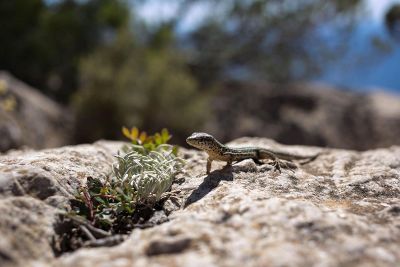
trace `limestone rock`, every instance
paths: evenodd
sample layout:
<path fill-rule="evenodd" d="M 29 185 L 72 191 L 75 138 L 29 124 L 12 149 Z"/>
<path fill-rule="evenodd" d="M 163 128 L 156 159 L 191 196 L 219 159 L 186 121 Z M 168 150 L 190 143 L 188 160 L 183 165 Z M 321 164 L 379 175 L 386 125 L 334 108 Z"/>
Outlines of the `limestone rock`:
<path fill-rule="evenodd" d="M 50 200 L 57 196 L 64 198 L 70 197 L 85 177 L 100 175 L 108 169 L 119 143 L 102 143 L 19 154 L 0 157 L 0 178 L 12 171 L 26 193 L 22 197 L 18 190 L 13 191 L 10 178 L 0 185 L 1 193 L 0 211 L 6 210 L 0 218 L 0 231 L 3 237 L 0 246 L 0 264 L 13 262 L 19 256 L 17 263 L 40 266 L 248 266 L 400 266 L 400 146 L 361 152 L 300 146 L 285 146 L 264 138 L 241 138 L 230 144 L 240 146 L 250 144 L 305 155 L 322 152 L 316 159 L 295 169 L 275 172 L 268 163 L 257 165 L 250 161 L 245 161 L 223 170 L 224 163 L 215 163 L 211 175 L 205 175 L 206 156 L 204 152 L 182 149 L 180 154 L 187 162 L 185 173 L 181 174 L 172 188 L 173 195 L 164 205 L 169 214 L 169 221 L 148 229 L 135 229 L 126 241 L 114 247 L 86 248 L 56 257 L 50 251 L 49 241 L 55 230 L 50 226 L 58 209 Z M 17 218 L 33 217 L 28 222 L 18 218 L 19 225 L 15 234 L 9 234 L 10 215 L 30 210 L 32 204 L 32 214 L 24 213 Z M 39 177 L 47 177 L 43 193 L 33 185 L 39 168 L 46 172 Z M 12 243 L 20 234 L 28 233 L 30 227 L 33 234 L 24 236 L 24 246 Z M 28 248 L 34 243 L 40 248 Z M 35 199 L 27 204 L 28 198 Z M 10 211 L 3 207 L 8 206 Z"/>
<path fill-rule="evenodd" d="M 133 266 L 398 266 L 400 262 L 400 196 L 400 147 L 367 151 L 362 153 L 342 150 L 323 150 L 313 147 L 283 146 L 266 139 L 242 138 L 233 143 L 237 145 L 253 144 L 300 154 L 312 154 L 320 151 L 325 152 L 315 160 L 293 171 L 285 170 L 281 175 L 262 165 L 255 168 L 250 162 L 234 165 L 231 169 L 221 170 L 222 164 L 217 164 L 209 176 L 205 175 L 205 153 L 185 150 L 181 152 L 188 162 L 184 184 L 174 186 L 173 191 L 180 196 L 180 207 L 170 214 L 171 221 L 150 229 L 136 230 L 126 242 L 113 248 L 85 249 L 70 255 L 63 256 L 56 262 L 62 266 L 95 266 L 100 265 Z"/>
<path fill-rule="evenodd" d="M 68 209 L 68 199 L 73 198 L 77 191 L 78 187 L 83 184 L 88 176 L 98 177 L 111 171 L 110 164 L 113 160 L 113 156 L 121 146 L 121 142 L 99 142 L 92 145 L 83 145 L 38 151 L 14 152 L 0 157 L 0 266 L 13 266 L 17 265 L 26 266 L 34 261 L 47 261 L 55 258 L 55 247 L 54 240 L 58 231 L 57 226 L 60 213 Z"/>
<path fill-rule="evenodd" d="M 73 133 L 73 122 L 72 117 L 69 111 L 36 90 L 23 83 L 5 72 L 0 72 L 0 152 L 27 146 L 35 149 L 62 146 L 68 144 L 72 141 L 71 137 Z"/>
<path fill-rule="evenodd" d="M 54 235 L 53 225 L 56 220 L 56 210 L 43 202 L 34 198 L 27 196 L 21 196 L 19 197 L 11 197 L 0 200 L 0 211 L 1 215 L 0 222 L 0 265 L 12 264 L 19 263 L 24 264 L 24 260 L 35 259 L 40 259 L 44 261 L 54 258 L 51 242 Z"/>

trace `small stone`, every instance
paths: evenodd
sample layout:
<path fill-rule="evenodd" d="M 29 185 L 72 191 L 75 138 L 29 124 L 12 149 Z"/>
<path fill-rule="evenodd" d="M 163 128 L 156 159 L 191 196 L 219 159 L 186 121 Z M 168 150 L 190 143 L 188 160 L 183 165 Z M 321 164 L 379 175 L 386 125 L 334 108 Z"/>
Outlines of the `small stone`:
<path fill-rule="evenodd" d="M 257 167 L 255 162 L 251 159 L 247 159 L 233 165 L 232 167 L 234 172 L 255 172 L 257 171 Z"/>

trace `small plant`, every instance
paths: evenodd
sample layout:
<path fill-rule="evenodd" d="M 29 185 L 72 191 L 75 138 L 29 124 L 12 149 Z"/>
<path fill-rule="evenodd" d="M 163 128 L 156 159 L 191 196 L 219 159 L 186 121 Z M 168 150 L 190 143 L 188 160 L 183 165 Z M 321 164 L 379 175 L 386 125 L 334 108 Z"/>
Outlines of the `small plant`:
<path fill-rule="evenodd" d="M 176 156 L 177 154 L 177 147 L 171 146 L 169 145 L 165 146 L 172 137 L 169 133 L 167 129 L 162 129 L 160 133 L 156 133 L 153 135 L 148 136 L 146 132 L 140 132 L 138 128 L 136 127 L 131 128 L 131 130 L 123 126 L 122 131 L 123 135 L 132 141 L 133 147 L 125 147 L 125 151 L 132 149 L 136 149 L 137 147 L 137 152 L 147 154 L 151 151 L 155 151 L 159 148 L 168 150 L 172 149 L 173 154 Z"/>
<path fill-rule="evenodd" d="M 173 179 L 177 171 L 183 167 L 182 161 L 174 155 L 171 146 L 167 145 L 162 145 L 144 155 L 136 150 L 133 150 L 121 156 L 117 156 L 118 163 L 113 166 L 113 171 L 116 179 L 122 183 L 127 183 L 136 190 L 138 202 L 144 202 L 154 199 L 156 201 L 160 199 L 161 195 L 169 189 L 173 181 Z"/>
<path fill-rule="evenodd" d="M 140 133 L 137 128 L 128 129 L 124 127 L 123 132 L 132 142 L 132 144 L 124 147 L 122 151 L 116 155 L 117 161 L 112 167 L 112 174 L 103 179 L 88 177 L 86 186 L 81 188 L 75 205 L 77 214 L 86 217 L 91 223 L 97 227 L 114 232 L 119 232 L 118 228 L 122 225 L 132 225 L 132 217 L 137 211 L 137 207 L 145 205 L 152 207 L 159 201 L 163 194 L 169 190 L 177 173 L 183 168 L 183 160 L 176 156 L 177 151 L 174 146 L 167 144 L 171 136 L 165 128 L 159 133 L 149 136 L 144 132 Z"/>

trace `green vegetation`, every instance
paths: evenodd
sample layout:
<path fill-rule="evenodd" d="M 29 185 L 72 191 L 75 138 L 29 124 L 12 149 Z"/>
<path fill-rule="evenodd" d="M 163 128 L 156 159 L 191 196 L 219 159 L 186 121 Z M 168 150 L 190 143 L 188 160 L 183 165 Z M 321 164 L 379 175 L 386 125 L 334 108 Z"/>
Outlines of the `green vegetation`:
<path fill-rule="evenodd" d="M 271 0 L 229 0 L 225 1 L 212 1 L 212 10 L 197 28 L 190 33 L 189 41 L 194 51 L 191 58 L 191 63 L 196 79 L 206 85 L 225 80 L 239 79 L 246 81 L 263 81 L 279 83 L 288 83 L 295 80 L 302 80 L 318 77 L 323 67 L 332 62 L 340 56 L 345 56 L 349 43 L 354 23 L 361 12 L 360 7 L 362 0 L 341 0 L 329 1 L 323 0 L 301 1 L 283 0 L 279 1 Z M 187 9 L 206 1 L 184 0 Z M 330 37 L 322 33 L 326 27 L 329 31 Z"/>
<path fill-rule="evenodd" d="M 125 137 L 131 140 L 133 147 L 126 146 L 124 150 L 128 153 L 132 149 L 138 149 L 138 152 L 147 155 L 151 152 L 160 149 L 169 150 L 171 146 L 165 146 L 172 137 L 169 132 L 166 128 L 162 129 L 160 133 L 156 133 L 153 135 L 149 135 L 145 132 L 140 132 L 138 128 L 136 127 L 131 128 L 131 130 L 123 126 L 122 132 Z M 172 149 L 172 153 L 177 157 L 177 148 L 175 145 Z"/>
<path fill-rule="evenodd" d="M 76 139 L 80 142 L 87 142 L 103 138 L 115 138 L 116 134 L 115 130 L 121 125 L 134 125 L 152 132 L 166 125 L 173 130 L 177 139 L 182 139 L 189 134 L 191 130 L 204 122 L 208 113 L 207 96 L 201 93 L 195 81 L 185 66 L 183 57 L 165 39 L 163 44 L 155 41 L 149 42 L 156 47 L 163 46 L 162 50 L 149 47 L 135 41 L 134 34 L 130 31 L 125 29 L 118 32 L 115 42 L 103 46 L 84 59 L 81 63 L 81 70 L 82 86 L 74 98 L 74 106 L 77 116 L 77 134 Z"/>
<path fill-rule="evenodd" d="M 80 59 L 99 45 L 106 41 L 105 34 L 110 35 L 119 28 L 128 23 L 129 19 L 129 8 L 125 1 L 111 0 L 78 1 L 72 0 L 52 1 L 42 0 L 14 0 L 10 1 L 0 1 L 0 18 L 1 32 L 0 53 L 0 69 L 9 71 L 20 79 L 59 101 L 67 104 L 70 97 L 78 88 L 78 67 Z"/>
<path fill-rule="evenodd" d="M 113 173 L 102 179 L 98 178 L 89 177 L 86 185 L 80 189 L 79 195 L 74 203 L 76 213 L 82 216 L 89 220 L 93 226 L 115 233 L 123 232 L 133 228 L 133 216 L 141 210 L 137 208 L 144 205 L 152 208 L 170 188 L 174 179 L 176 174 L 183 168 L 183 161 L 176 156 L 176 149 L 167 143 L 171 136 L 166 129 L 154 135 L 149 136 L 144 133 L 139 133 L 138 129 L 134 128 L 130 131 L 126 128 L 122 129 L 132 142 L 132 144 L 124 147 L 122 153 L 116 156 L 118 162 L 113 165 Z"/>
<path fill-rule="evenodd" d="M 232 80 L 285 83 L 313 78 L 336 59 L 346 57 L 354 23 L 362 18 L 362 0 L 313 1 L 239 0 L 216 1 L 212 0 L 170 0 L 171 6 L 177 7 L 177 17 L 161 18 L 160 23 L 147 24 L 137 12 L 146 1 L 112 0 L 94 0 L 90 1 L 70 0 L 49 1 L 45 0 L 0 1 L 0 20 L 2 39 L 0 43 L 0 67 L 59 101 L 71 107 L 76 115 L 76 142 L 91 142 L 100 138 L 114 139 L 123 137 L 116 130 L 121 125 L 135 125 L 152 132 L 166 126 L 175 133 L 176 140 L 181 141 L 195 129 L 201 129 L 212 111 L 209 100 L 223 82 Z M 206 8 L 205 17 L 193 25 L 191 29 L 182 31 L 181 27 L 193 10 L 202 7 Z M 395 5 L 387 14 L 386 23 L 392 35 L 396 37 L 399 8 Z M 373 42 L 379 47 L 385 47 L 381 40 L 374 38 Z M 13 102 L 7 101 L 7 107 L 11 107 Z"/>

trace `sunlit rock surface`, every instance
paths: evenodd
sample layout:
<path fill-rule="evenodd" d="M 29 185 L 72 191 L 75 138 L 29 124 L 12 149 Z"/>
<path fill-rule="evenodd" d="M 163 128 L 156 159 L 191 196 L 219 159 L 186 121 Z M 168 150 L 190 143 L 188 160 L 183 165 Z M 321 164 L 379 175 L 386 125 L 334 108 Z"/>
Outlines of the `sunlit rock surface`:
<path fill-rule="evenodd" d="M 0 266 L 12 266 L 19 265 L 24 266 L 33 261 L 46 261 L 55 258 L 57 247 L 55 243 L 59 214 L 67 209 L 69 204 L 68 199 L 73 198 L 79 186 L 83 184 L 88 176 L 96 177 L 111 172 L 110 164 L 113 160 L 113 156 L 123 144 L 118 142 L 98 142 L 92 145 L 83 145 L 36 151 L 16 151 L 0 157 Z"/>
<path fill-rule="evenodd" d="M 313 161 L 300 166 L 296 169 L 275 172 L 269 164 L 256 165 L 249 159 L 223 170 L 224 163 L 214 163 L 212 174 L 205 176 L 206 156 L 204 152 L 182 149 L 180 153 L 187 162 L 184 174 L 180 174 L 172 189 L 173 196 L 165 202 L 164 208 L 169 214 L 169 221 L 148 229 L 135 229 L 126 241 L 114 247 L 86 248 L 56 256 L 52 242 L 57 218 L 56 213 L 66 205 L 66 201 L 88 176 L 95 177 L 109 171 L 114 154 L 121 144 L 106 142 L 34 152 L 18 153 L 0 157 L 0 235 L 0 265 L 75 266 L 306 266 L 400 266 L 400 147 L 395 147 L 359 152 L 344 150 L 332 150 L 315 147 L 295 146 L 284 146 L 268 139 L 256 138 L 241 138 L 231 144 L 239 146 L 256 145 L 288 152 L 310 155 L 319 152 L 323 153 Z"/>

